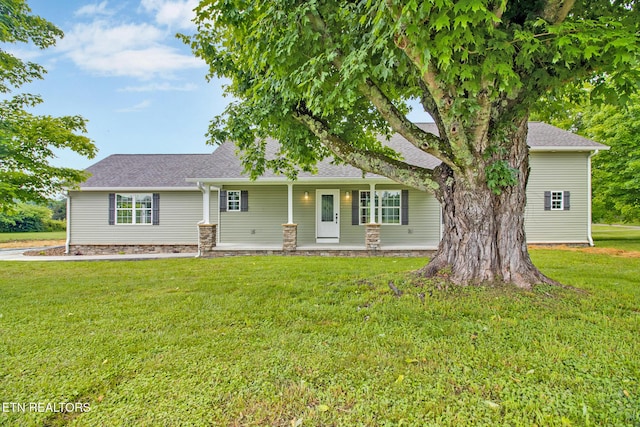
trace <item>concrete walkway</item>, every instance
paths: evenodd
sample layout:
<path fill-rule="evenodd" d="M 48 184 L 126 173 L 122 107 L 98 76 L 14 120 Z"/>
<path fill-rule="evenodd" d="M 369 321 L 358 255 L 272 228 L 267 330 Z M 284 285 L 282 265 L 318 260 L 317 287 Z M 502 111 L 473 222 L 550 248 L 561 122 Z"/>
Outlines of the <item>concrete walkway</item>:
<path fill-rule="evenodd" d="M 194 258 L 198 255 L 195 253 L 169 253 L 147 254 L 127 254 L 105 255 L 80 255 L 58 256 L 29 256 L 23 255 L 26 251 L 43 250 L 48 248 L 22 248 L 18 249 L 0 249 L 0 261 L 102 261 L 106 260 L 111 261 L 124 261 L 141 260 L 158 259 L 181 258 Z"/>

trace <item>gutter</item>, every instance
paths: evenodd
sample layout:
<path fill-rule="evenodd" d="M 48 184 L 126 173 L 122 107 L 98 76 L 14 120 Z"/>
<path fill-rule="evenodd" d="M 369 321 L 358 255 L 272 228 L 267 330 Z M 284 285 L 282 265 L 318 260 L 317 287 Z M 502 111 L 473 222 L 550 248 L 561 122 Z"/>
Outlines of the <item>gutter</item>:
<path fill-rule="evenodd" d="M 176 187 L 157 187 L 149 186 L 147 187 L 80 187 L 79 191 L 88 192 L 160 192 L 183 191 L 198 191 L 198 188 L 194 186 Z"/>
<path fill-rule="evenodd" d="M 592 157 L 598 154 L 599 150 L 593 150 L 588 157 L 588 165 L 587 163 L 588 171 L 588 196 L 589 194 L 587 210 L 588 209 L 587 237 L 590 247 L 595 246 L 592 236 L 592 172 L 591 161 Z"/>
<path fill-rule="evenodd" d="M 66 203 L 66 218 L 67 222 L 66 231 L 65 254 L 70 254 L 71 232 L 71 197 L 69 191 L 64 191 L 67 198 Z"/>
<path fill-rule="evenodd" d="M 343 178 L 337 177 L 332 178 L 318 177 L 300 177 L 296 180 L 292 181 L 284 177 L 275 177 L 259 178 L 253 182 L 247 177 L 241 177 L 239 178 L 187 178 L 186 182 L 198 182 L 211 184 L 212 187 L 220 187 L 223 185 L 247 183 L 254 185 L 285 185 L 292 183 L 297 185 L 308 184 L 321 184 L 328 185 L 333 184 L 337 185 L 352 184 L 360 184 L 358 185 L 369 184 L 384 185 L 396 182 L 388 178 L 380 177 L 369 178 L 347 177 Z"/>

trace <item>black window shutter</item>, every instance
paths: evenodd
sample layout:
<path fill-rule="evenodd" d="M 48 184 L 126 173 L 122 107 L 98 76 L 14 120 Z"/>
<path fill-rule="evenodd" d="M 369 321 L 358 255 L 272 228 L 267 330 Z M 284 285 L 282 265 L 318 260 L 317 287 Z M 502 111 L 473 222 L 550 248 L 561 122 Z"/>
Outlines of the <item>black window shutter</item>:
<path fill-rule="evenodd" d="M 352 225 L 359 225 L 359 191 L 357 190 L 353 190 L 352 193 Z"/>
<path fill-rule="evenodd" d="M 551 210 L 551 192 L 549 191 L 545 191 L 544 194 L 544 210 Z"/>
<path fill-rule="evenodd" d="M 408 190 L 402 190 L 401 193 L 401 225 L 408 225 L 409 223 L 409 194 Z"/>
<path fill-rule="evenodd" d="M 227 210 L 227 191 L 225 190 L 220 190 L 220 197 L 219 208 L 220 212 L 226 212 Z"/>
<path fill-rule="evenodd" d="M 570 192 L 568 191 L 564 191 L 563 196 L 563 206 L 564 210 L 570 210 Z"/>
<path fill-rule="evenodd" d="M 115 225 L 115 204 L 116 197 L 115 193 L 109 193 L 108 198 L 108 224 L 111 225 Z"/>
<path fill-rule="evenodd" d="M 152 198 L 152 225 L 158 225 L 160 224 L 159 220 L 160 220 L 159 216 L 160 208 L 160 194 L 158 193 L 153 193 Z"/>
<path fill-rule="evenodd" d="M 240 199 L 241 205 L 241 212 L 248 212 L 249 208 L 248 201 L 248 191 L 246 190 L 242 190 L 241 193 L 241 201 Z"/>

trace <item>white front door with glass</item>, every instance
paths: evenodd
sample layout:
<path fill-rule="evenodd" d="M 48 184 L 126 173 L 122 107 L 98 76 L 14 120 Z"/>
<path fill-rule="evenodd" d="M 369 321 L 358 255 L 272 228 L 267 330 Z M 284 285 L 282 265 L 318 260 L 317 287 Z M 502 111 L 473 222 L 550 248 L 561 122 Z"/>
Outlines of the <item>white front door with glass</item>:
<path fill-rule="evenodd" d="M 316 216 L 317 220 L 316 233 L 318 243 L 338 243 L 340 231 L 340 217 L 339 213 L 340 207 L 340 190 L 316 190 Z"/>

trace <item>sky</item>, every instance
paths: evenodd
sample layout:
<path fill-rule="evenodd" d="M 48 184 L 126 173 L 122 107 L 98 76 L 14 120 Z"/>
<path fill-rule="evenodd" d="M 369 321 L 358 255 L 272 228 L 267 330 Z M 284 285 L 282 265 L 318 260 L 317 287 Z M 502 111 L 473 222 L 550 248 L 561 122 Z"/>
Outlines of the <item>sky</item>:
<path fill-rule="evenodd" d="M 230 99 L 223 96 L 223 82 L 215 79 L 206 82 L 207 65 L 192 54 L 189 47 L 175 37 L 176 33 L 193 34 L 196 26 L 191 22 L 198 0 L 27 0 L 34 14 L 46 18 L 66 34 L 54 47 L 42 50 L 25 45 L 6 46 L 14 55 L 43 65 L 48 71 L 44 79 L 21 87 L 18 91 L 42 95 L 44 102 L 32 112 L 56 116 L 80 115 L 88 120 L 88 135 L 100 151 L 94 160 L 87 159 L 68 151 L 59 152 L 54 165 L 83 169 L 112 154 L 171 153 L 210 153 L 215 147 L 206 144 L 206 132 L 211 119 L 224 111 Z"/>

